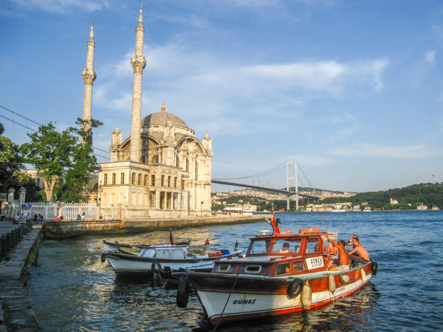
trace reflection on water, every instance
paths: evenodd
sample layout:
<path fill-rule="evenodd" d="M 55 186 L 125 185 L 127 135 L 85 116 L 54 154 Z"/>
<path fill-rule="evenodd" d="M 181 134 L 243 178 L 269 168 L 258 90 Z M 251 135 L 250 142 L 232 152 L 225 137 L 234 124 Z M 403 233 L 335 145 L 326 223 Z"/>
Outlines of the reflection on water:
<path fill-rule="evenodd" d="M 443 326 L 443 267 L 440 260 L 439 244 L 443 235 L 443 213 L 424 213 L 392 212 L 388 213 L 315 213 L 281 214 L 282 229 L 296 231 L 300 229 L 318 227 L 323 230 L 338 231 L 340 239 L 347 239 L 354 233 L 358 234 L 362 243 L 379 264 L 379 273 L 372 279 L 373 283 L 351 296 L 312 311 L 233 323 L 216 327 L 218 331 L 390 331 L 406 330 L 434 331 Z M 117 279 L 114 272 L 107 262 L 101 263 L 100 256 L 104 249 L 103 238 L 83 237 L 69 240 L 43 242 L 39 251 L 38 266 L 32 269 L 27 288 L 40 324 L 47 331 L 211 331 L 215 328 L 210 328 L 196 294 L 192 292 L 186 309 L 176 307 L 176 284 L 162 280 L 144 280 L 130 281 Z M 241 250 L 246 251 L 250 237 L 256 235 L 258 230 L 270 228 L 268 222 L 242 225 L 216 226 L 174 230 L 173 235 L 176 242 L 192 239 L 191 245 L 203 244 L 208 238 L 212 247 L 217 250 L 226 248 L 232 250 L 237 240 Z M 169 239 L 169 230 L 128 236 L 108 236 L 106 240 L 136 243 L 167 243 Z"/>

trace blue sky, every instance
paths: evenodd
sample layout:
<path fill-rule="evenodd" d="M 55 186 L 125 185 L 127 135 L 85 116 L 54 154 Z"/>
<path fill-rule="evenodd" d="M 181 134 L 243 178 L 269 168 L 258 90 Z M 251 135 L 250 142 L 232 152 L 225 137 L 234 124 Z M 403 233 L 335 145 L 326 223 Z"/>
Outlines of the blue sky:
<path fill-rule="evenodd" d="M 143 75 L 143 117 L 160 110 L 164 99 L 167 111 L 181 117 L 200 139 L 208 132 L 213 141 L 213 178 L 235 178 L 263 172 L 288 161 L 297 161 L 303 170 L 299 185 L 309 184 L 322 189 L 350 191 L 374 191 L 403 187 L 417 183 L 443 182 L 443 1 L 403 0 L 294 0 L 290 1 L 270 0 L 142 0 L 145 32 L 144 54 L 148 62 Z M 94 20 L 95 59 L 94 66 L 97 77 L 93 89 L 92 117 L 105 123 L 95 132 L 94 146 L 107 151 L 111 135 L 117 124 L 126 139 L 130 133 L 131 103 L 133 73 L 129 58 L 133 55 L 140 0 L 1 0 L 0 5 L 0 105 L 32 120 L 27 120 L 2 108 L 0 121 L 5 127 L 5 135 L 20 145 L 27 141 L 27 129 L 4 118 L 10 119 L 34 129 L 38 127 L 35 123 L 55 122 L 60 130 L 72 125 L 82 112 L 84 86 L 81 73 L 86 63 L 86 44 L 89 38 L 90 26 Z M 285 170 L 267 179 L 276 187 L 286 187 Z"/>

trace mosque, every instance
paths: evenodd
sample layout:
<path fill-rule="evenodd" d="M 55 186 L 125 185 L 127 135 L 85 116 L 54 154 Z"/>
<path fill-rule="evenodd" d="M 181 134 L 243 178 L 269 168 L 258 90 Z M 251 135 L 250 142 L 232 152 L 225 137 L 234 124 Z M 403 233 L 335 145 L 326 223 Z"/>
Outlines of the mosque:
<path fill-rule="evenodd" d="M 110 162 L 101 164 L 98 180 L 98 199 L 102 209 L 109 211 L 118 209 L 125 219 L 167 218 L 180 218 L 192 216 L 207 216 L 211 214 L 211 181 L 212 139 L 206 134 L 199 142 L 194 133 L 180 117 L 166 111 L 164 101 L 160 111 L 141 118 L 142 104 L 142 79 L 146 61 L 143 55 L 144 31 L 141 6 L 136 32 L 135 55 L 130 59 L 133 70 L 133 87 L 130 136 L 123 140 L 123 134 L 117 126 L 112 135 L 109 150 L 111 154 Z M 83 120 L 91 121 L 92 89 L 96 75 L 93 69 L 95 44 L 93 30 L 91 25 L 90 39 L 87 44 L 87 56 L 86 67 L 83 71 L 84 87 Z"/>

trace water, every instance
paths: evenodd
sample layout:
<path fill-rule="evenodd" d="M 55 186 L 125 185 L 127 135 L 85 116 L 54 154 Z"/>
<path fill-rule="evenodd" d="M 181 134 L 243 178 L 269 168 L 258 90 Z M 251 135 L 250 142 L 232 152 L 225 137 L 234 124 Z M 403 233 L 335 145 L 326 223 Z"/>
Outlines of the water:
<path fill-rule="evenodd" d="M 282 224 L 280 229 L 296 231 L 300 229 L 317 227 L 322 230 L 339 231 L 339 239 L 347 240 L 353 234 L 357 234 L 362 244 L 378 264 L 378 274 L 372 279 L 372 283 L 352 296 L 313 311 L 242 322 L 217 327 L 217 331 L 430 331 L 443 329 L 443 263 L 441 257 L 441 246 L 443 235 L 443 211 L 410 212 L 294 213 L 279 214 Z M 211 331 L 196 295 L 192 293 L 187 309 L 181 309 L 176 306 L 176 288 L 163 280 L 128 282 L 118 280 L 108 263 L 101 263 L 100 256 L 104 249 L 103 238 L 83 237 L 76 239 L 43 242 L 39 250 L 38 267 L 32 268 L 27 288 L 40 324 L 47 331 Z M 175 242 L 191 239 L 193 245 L 203 245 L 207 238 L 215 249 L 232 249 L 237 239 L 240 249 L 246 250 L 251 236 L 255 236 L 258 230 L 272 229 L 267 222 L 260 223 L 180 229 L 173 232 Z M 127 236 L 118 235 L 106 237 L 107 240 L 137 243 L 168 243 L 170 232 L 154 232 Z"/>

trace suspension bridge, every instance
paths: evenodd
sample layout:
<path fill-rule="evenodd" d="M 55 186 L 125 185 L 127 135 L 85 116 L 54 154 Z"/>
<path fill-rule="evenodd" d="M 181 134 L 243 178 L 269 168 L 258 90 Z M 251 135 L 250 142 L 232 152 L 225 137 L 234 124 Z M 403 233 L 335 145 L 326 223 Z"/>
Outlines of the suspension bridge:
<path fill-rule="evenodd" d="M 314 199 L 318 199 L 320 196 L 311 195 L 304 193 L 299 193 L 298 186 L 298 182 L 299 182 L 297 162 L 293 161 L 294 162 L 287 162 L 267 171 L 258 174 L 237 178 L 215 178 L 211 180 L 213 184 L 217 184 L 241 187 L 255 189 L 261 191 L 271 192 L 285 195 L 287 202 L 287 210 L 290 210 L 290 199 L 295 196 L 296 206 L 296 210 L 298 210 L 299 197 L 302 197 Z M 278 189 L 267 186 L 256 185 L 255 181 L 266 176 L 268 177 L 272 174 L 280 172 L 286 168 L 286 189 Z M 293 180 L 293 186 L 290 185 Z M 302 170 L 302 173 L 305 177 L 307 179 Z M 293 188 L 293 191 L 289 190 Z M 310 183 L 309 179 L 307 182 Z"/>

